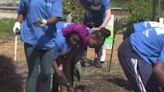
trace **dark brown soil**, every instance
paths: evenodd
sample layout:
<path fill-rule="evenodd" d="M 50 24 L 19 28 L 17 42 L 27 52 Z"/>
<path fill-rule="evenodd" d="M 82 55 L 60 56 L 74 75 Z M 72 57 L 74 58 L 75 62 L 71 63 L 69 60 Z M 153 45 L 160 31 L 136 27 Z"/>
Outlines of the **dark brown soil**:
<path fill-rule="evenodd" d="M 111 70 L 109 73 L 109 62 L 107 62 L 103 63 L 103 68 L 99 69 L 92 66 L 89 66 L 82 68 L 82 78 L 80 82 L 75 82 L 77 89 L 81 89 L 84 90 L 79 92 L 130 92 L 132 91 L 130 85 L 129 85 L 127 80 L 118 62 L 117 53 L 117 49 L 121 41 L 122 37 L 122 35 L 116 35 L 114 49 L 112 61 Z M 18 67 L 17 70 L 24 78 L 25 81 L 27 74 L 28 71 L 27 70 L 26 60 L 25 59 L 23 47 L 23 43 L 19 41 L 18 44 L 18 48 L 17 61 L 15 61 L 15 63 L 17 66 Z M 13 58 L 14 54 L 14 40 L 9 40 L 1 39 L 0 42 L 0 54 L 3 54 Z"/>

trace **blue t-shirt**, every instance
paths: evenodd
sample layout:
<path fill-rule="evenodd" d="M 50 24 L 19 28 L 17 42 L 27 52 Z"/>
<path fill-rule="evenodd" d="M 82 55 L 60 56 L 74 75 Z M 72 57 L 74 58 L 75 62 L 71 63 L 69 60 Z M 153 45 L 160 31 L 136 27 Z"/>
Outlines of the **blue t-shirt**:
<path fill-rule="evenodd" d="M 96 10 L 92 8 L 92 5 L 91 0 L 80 0 L 82 4 L 89 12 L 89 16 L 86 14 L 84 17 L 84 24 L 90 23 L 91 22 L 95 24 L 96 25 L 101 25 L 103 21 L 105 15 L 105 11 L 110 8 L 110 5 L 109 0 L 100 0 L 101 2 L 101 8 L 97 10 L 96 8 Z"/>
<path fill-rule="evenodd" d="M 150 63 L 154 64 L 155 63 L 159 60 L 160 61 L 163 63 L 164 63 L 164 25 L 162 24 L 157 23 L 159 22 L 152 22 L 148 21 L 150 22 L 143 22 L 135 24 L 134 25 L 135 32 L 130 36 L 131 42 L 132 47 L 135 52 L 147 62 Z"/>
<path fill-rule="evenodd" d="M 71 49 L 71 47 L 68 43 L 65 37 L 63 36 L 62 29 L 65 28 L 71 24 L 71 23 L 58 22 L 55 27 L 57 28 L 57 30 L 55 40 L 54 55 L 54 59 L 55 61 L 58 57 L 59 56 L 67 54 Z"/>
<path fill-rule="evenodd" d="M 135 32 L 141 32 L 147 29 L 151 28 L 160 27 L 164 27 L 163 24 L 153 21 L 148 21 L 144 22 L 141 22 L 133 24 L 133 25 Z"/>
<path fill-rule="evenodd" d="M 43 27 L 39 28 L 34 26 L 33 23 L 37 21 L 39 20 L 37 19 L 47 19 L 53 17 L 61 17 L 63 16 L 62 11 L 62 0 L 21 0 L 20 3 L 18 10 L 17 9 L 18 14 L 23 14 L 25 15 L 24 19 L 22 23 L 21 40 L 28 44 L 32 45 L 34 48 L 41 49 L 49 49 L 54 47 L 55 45 L 54 40 L 55 36 L 54 33 L 56 32 L 56 28 L 54 28 L 54 24 L 49 24 Z"/>

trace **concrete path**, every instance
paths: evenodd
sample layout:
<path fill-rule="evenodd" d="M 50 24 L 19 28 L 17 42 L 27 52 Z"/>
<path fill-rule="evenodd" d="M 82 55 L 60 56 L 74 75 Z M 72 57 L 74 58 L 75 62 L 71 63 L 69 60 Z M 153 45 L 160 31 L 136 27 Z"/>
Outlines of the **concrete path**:
<path fill-rule="evenodd" d="M 16 18 L 17 17 L 17 13 L 0 13 L 0 18 Z"/>

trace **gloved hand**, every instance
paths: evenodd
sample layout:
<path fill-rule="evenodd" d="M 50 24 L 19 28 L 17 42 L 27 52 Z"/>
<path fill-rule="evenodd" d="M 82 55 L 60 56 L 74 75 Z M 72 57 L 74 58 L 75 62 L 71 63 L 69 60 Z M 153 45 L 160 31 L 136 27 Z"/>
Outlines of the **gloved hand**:
<path fill-rule="evenodd" d="M 40 19 L 42 20 L 37 20 L 37 21 L 33 23 L 36 27 L 42 27 L 46 25 L 47 24 L 47 20 L 45 19 Z"/>
<path fill-rule="evenodd" d="M 20 33 L 21 23 L 19 22 L 15 22 L 13 29 L 13 33 L 15 34 L 19 34 Z"/>

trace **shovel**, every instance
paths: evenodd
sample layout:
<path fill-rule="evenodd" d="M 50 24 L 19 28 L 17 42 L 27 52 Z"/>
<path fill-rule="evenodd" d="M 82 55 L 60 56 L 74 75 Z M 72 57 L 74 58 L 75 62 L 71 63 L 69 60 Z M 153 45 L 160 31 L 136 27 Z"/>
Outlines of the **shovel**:
<path fill-rule="evenodd" d="M 16 31 L 15 36 L 14 49 L 14 61 L 18 60 L 17 59 L 17 46 L 18 36 L 20 33 L 20 31 L 17 27 Z"/>

